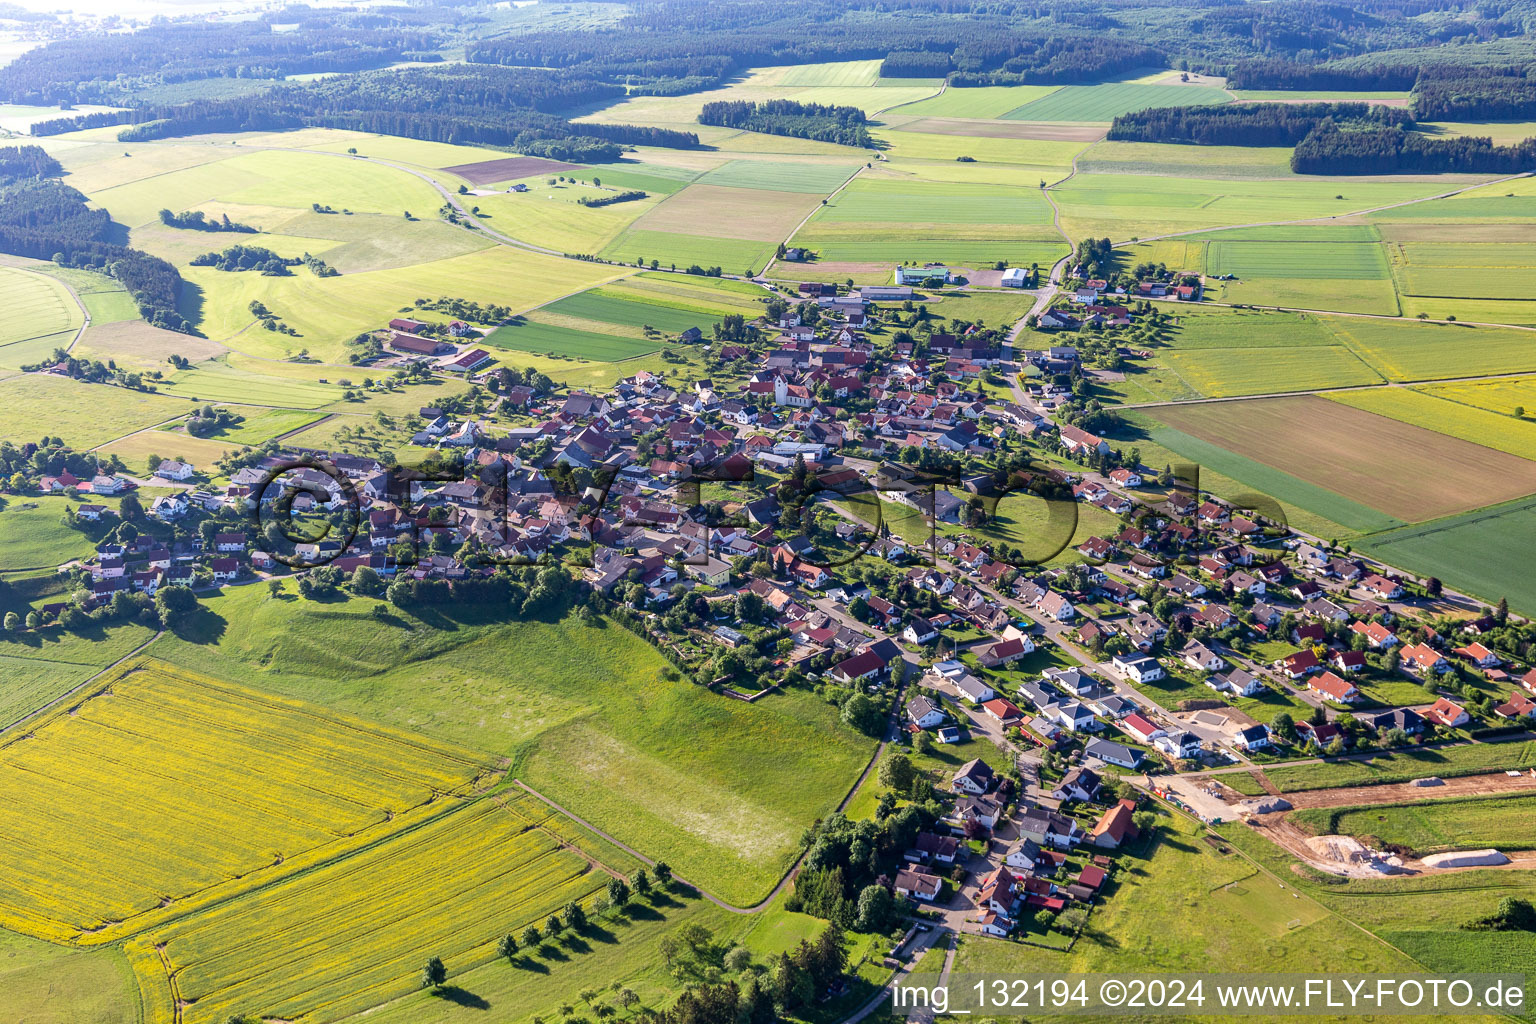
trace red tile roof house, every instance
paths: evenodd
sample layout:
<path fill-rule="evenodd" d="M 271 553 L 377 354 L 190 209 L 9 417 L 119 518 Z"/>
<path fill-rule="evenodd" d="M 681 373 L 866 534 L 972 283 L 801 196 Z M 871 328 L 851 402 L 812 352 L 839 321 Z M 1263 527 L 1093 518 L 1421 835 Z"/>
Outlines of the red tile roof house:
<path fill-rule="evenodd" d="M 1324 673 L 1308 681 L 1308 689 L 1329 700 L 1345 704 L 1355 703 L 1360 697 L 1358 689 L 1352 684 L 1331 672 Z"/>
<path fill-rule="evenodd" d="M 1150 743 L 1155 739 L 1166 734 L 1166 730 L 1162 729 L 1138 714 L 1132 713 L 1121 720 L 1120 725 L 1129 735 L 1143 743 Z"/>
<path fill-rule="evenodd" d="M 1019 708 L 1010 701 L 1004 698 L 996 698 L 983 704 L 982 709 L 987 715 L 1005 725 L 1018 722 L 1022 717 L 1022 713 Z"/>
<path fill-rule="evenodd" d="M 1138 831 L 1132 821 L 1135 805 L 1131 800 L 1121 800 L 1113 807 L 1107 810 L 1094 827 L 1088 841 L 1102 848 L 1116 848 L 1137 836 Z"/>
<path fill-rule="evenodd" d="M 1420 713 L 1424 719 L 1434 724 L 1449 727 L 1459 727 L 1470 723 L 1470 716 L 1461 706 L 1450 700 L 1442 697 L 1433 706 Z"/>
<path fill-rule="evenodd" d="M 1308 648 L 1294 653 L 1282 659 L 1275 666 L 1293 680 L 1302 678 L 1311 673 L 1319 670 L 1321 666 L 1315 653 Z"/>
<path fill-rule="evenodd" d="M 1496 667 L 1503 663 L 1501 658 L 1481 643 L 1475 641 L 1465 646 L 1454 649 L 1454 653 L 1471 661 L 1480 667 L 1486 669 Z"/>
<path fill-rule="evenodd" d="M 1437 651 L 1425 644 L 1421 643 L 1406 647 L 1402 652 L 1402 662 L 1409 667 L 1423 674 L 1448 671 L 1450 667 L 1445 658 Z"/>

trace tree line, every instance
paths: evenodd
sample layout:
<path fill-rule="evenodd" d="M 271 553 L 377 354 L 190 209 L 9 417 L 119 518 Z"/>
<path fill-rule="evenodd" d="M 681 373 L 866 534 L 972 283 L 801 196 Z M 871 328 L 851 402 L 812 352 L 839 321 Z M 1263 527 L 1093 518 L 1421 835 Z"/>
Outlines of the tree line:
<path fill-rule="evenodd" d="M 1152 108 L 1115 117 L 1107 135 L 1110 140 L 1208 145 L 1253 146 L 1295 145 L 1325 119 L 1373 127 L 1411 127 L 1415 119 L 1405 110 L 1363 103 L 1254 103 Z"/>
<path fill-rule="evenodd" d="M 175 213 L 168 209 L 161 209 L 158 215 L 162 224 L 181 229 L 211 232 L 256 233 L 258 228 L 232 221 L 225 212 L 220 219 L 209 218 L 202 210 L 183 211 Z"/>
<path fill-rule="evenodd" d="M 1297 144 L 1290 163 L 1295 173 L 1340 175 L 1400 173 L 1476 173 L 1511 174 L 1536 169 L 1536 138 L 1510 146 L 1495 146 L 1489 137 L 1436 138 L 1396 128 L 1368 130 L 1344 130 L 1332 121 L 1325 121 Z"/>
<path fill-rule="evenodd" d="M 857 107 L 807 104 L 785 99 L 761 101 L 715 101 L 704 104 L 698 119 L 701 124 L 730 127 L 762 133 L 803 138 L 870 149 L 873 143 L 866 126 L 864 112 Z"/>
<path fill-rule="evenodd" d="M 1291 59 L 1262 58 L 1239 61 L 1227 73 L 1227 87 L 1234 89 L 1257 90 L 1266 89 L 1283 90 L 1391 91 L 1407 90 L 1413 87 L 1419 76 L 1418 66 L 1390 63 L 1343 66 L 1304 64 Z"/>
<path fill-rule="evenodd" d="M 177 309 L 182 281 L 175 267 L 167 261 L 111 241 L 114 225 L 107 211 L 89 207 L 83 193 L 55 179 L 63 169 L 37 146 L 0 148 L 0 174 L 0 252 L 95 270 L 117 279 L 133 297 L 143 318 L 155 326 L 189 334 L 192 328 Z"/>

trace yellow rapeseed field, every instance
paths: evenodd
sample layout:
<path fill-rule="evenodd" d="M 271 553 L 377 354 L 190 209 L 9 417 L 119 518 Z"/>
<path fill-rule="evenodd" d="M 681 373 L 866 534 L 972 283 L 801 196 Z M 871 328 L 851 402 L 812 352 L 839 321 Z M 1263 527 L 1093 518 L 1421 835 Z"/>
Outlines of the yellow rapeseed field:
<path fill-rule="evenodd" d="M 260 1018 L 322 1022 L 336 1019 L 417 990 L 421 965 L 431 956 L 442 956 L 451 975 L 494 959 L 497 938 L 543 921 L 573 900 L 586 901 L 607 884 L 609 876 L 538 823 L 547 813 L 524 814 L 499 796 L 450 801 L 435 818 L 348 856 L 184 918 L 148 929 L 124 944 L 142 992 L 145 1024 L 218 1024 L 234 1013 Z"/>
<path fill-rule="evenodd" d="M 44 939 L 85 944 L 106 943 L 357 849 L 437 815 L 445 798 L 468 793 L 494 769 L 481 755 L 297 702 L 259 693 L 146 659 L 118 669 L 90 695 L 0 739 L 0 842 L 6 847 L 5 870 L 0 876 L 0 925 Z"/>

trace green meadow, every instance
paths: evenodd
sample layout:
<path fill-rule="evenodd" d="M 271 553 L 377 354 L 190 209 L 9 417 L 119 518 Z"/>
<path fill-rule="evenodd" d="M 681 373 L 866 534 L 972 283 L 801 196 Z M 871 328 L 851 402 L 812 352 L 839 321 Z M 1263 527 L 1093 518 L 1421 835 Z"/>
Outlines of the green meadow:
<path fill-rule="evenodd" d="M 494 348 L 523 351 L 590 361 L 607 362 L 622 360 L 656 351 L 661 343 L 573 329 L 556 325 L 527 320 L 503 325 L 484 338 L 483 344 Z"/>
<path fill-rule="evenodd" d="M 150 648 L 157 657 L 249 685 L 357 713 L 399 728 L 417 730 L 511 759 L 514 775 L 630 845 L 667 860 L 682 874 L 741 905 L 764 897 L 795 855 L 802 829 L 839 802 L 872 753 L 874 744 L 838 723 L 835 708 L 800 690 L 748 705 L 671 678 L 670 666 L 654 649 L 615 623 L 600 620 L 506 621 L 500 608 L 431 609 L 418 616 L 397 608 L 375 617 L 373 599 L 311 604 L 289 593 L 273 598 L 264 587 L 243 587 L 209 598 L 198 620 Z"/>
<path fill-rule="evenodd" d="M 1523 555 L 1536 528 L 1536 501 L 1522 499 L 1433 521 L 1374 534 L 1357 542 L 1361 548 L 1374 556 L 1418 574 L 1438 576 L 1445 584 L 1492 604 L 1505 597 L 1512 608 L 1526 615 L 1536 614 L 1536 586 Z"/>
<path fill-rule="evenodd" d="M 1032 100 L 999 116 L 1008 120 L 1052 122 L 1108 122 L 1120 115 L 1153 107 L 1208 105 L 1230 102 L 1231 98 L 1224 90 L 1203 86 L 1146 84 L 1126 82 L 1082 86 L 1068 85 L 1040 98 Z"/>

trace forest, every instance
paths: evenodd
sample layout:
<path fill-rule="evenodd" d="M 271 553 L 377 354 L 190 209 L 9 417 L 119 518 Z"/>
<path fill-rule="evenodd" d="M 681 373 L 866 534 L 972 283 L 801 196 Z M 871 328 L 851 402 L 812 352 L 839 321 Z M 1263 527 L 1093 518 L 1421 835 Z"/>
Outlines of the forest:
<path fill-rule="evenodd" d="M 191 329 L 176 307 L 183 281 L 172 263 L 111 241 L 117 228 L 106 211 L 89 207 L 83 194 L 55 179 L 61 170 L 57 162 L 36 146 L 0 148 L 0 252 L 100 271 L 119 280 L 136 301 L 143 317 L 154 326 L 186 333 Z"/>
<path fill-rule="evenodd" d="M 1536 117 L 1536 78 L 1528 77 L 1525 67 L 1491 67 L 1487 68 L 1426 68 L 1414 86 L 1411 100 L 1415 116 L 1422 120 L 1520 120 Z"/>
<path fill-rule="evenodd" d="M 61 40 L 23 54 L 0 70 L 0 99 L 19 104 L 101 103 L 115 104 L 132 99 L 137 91 L 151 86 L 214 78 L 280 79 L 289 74 L 358 71 L 405 60 L 433 59 L 430 52 L 440 42 L 436 34 L 394 26 L 374 26 L 382 18 L 319 12 L 290 31 L 274 32 L 270 19 L 185 23 L 156 23 L 132 34 L 114 33 L 85 34 Z"/>
<path fill-rule="evenodd" d="M 1415 119 L 1405 110 L 1364 103 L 1265 103 L 1153 108 L 1115 117 L 1107 136 L 1110 140 L 1208 145 L 1254 146 L 1296 145 L 1325 120 L 1366 127 L 1411 127 Z"/>
<path fill-rule="evenodd" d="M 1367 130 L 1345 130 L 1326 120 L 1299 142 L 1293 152 L 1291 166 L 1296 173 L 1342 175 L 1405 173 L 1465 173 L 1510 174 L 1536 169 L 1536 138 L 1511 146 L 1495 146 L 1488 137 L 1433 138 L 1420 133 L 1394 128 Z"/>
<path fill-rule="evenodd" d="M 208 100 L 50 121 L 33 127 L 34 134 L 47 135 L 113 123 L 128 125 L 118 137 L 124 141 L 141 141 L 215 132 L 284 130 L 309 125 L 401 136 L 431 141 L 506 146 L 529 154 L 583 162 L 602 162 L 617 159 L 626 145 L 646 145 L 691 148 L 699 144 L 695 133 L 650 127 L 596 124 L 573 125 L 552 112 L 623 96 L 623 88 L 587 78 L 564 77 L 540 70 L 445 64 L 437 67 L 374 71 L 302 84 L 284 84 L 258 96 Z"/>
<path fill-rule="evenodd" d="M 758 101 L 715 101 L 704 104 L 698 119 L 701 124 L 730 127 L 762 133 L 803 138 L 870 149 L 873 143 L 866 127 L 864 112 L 857 107 L 807 104 L 785 99 Z"/>

